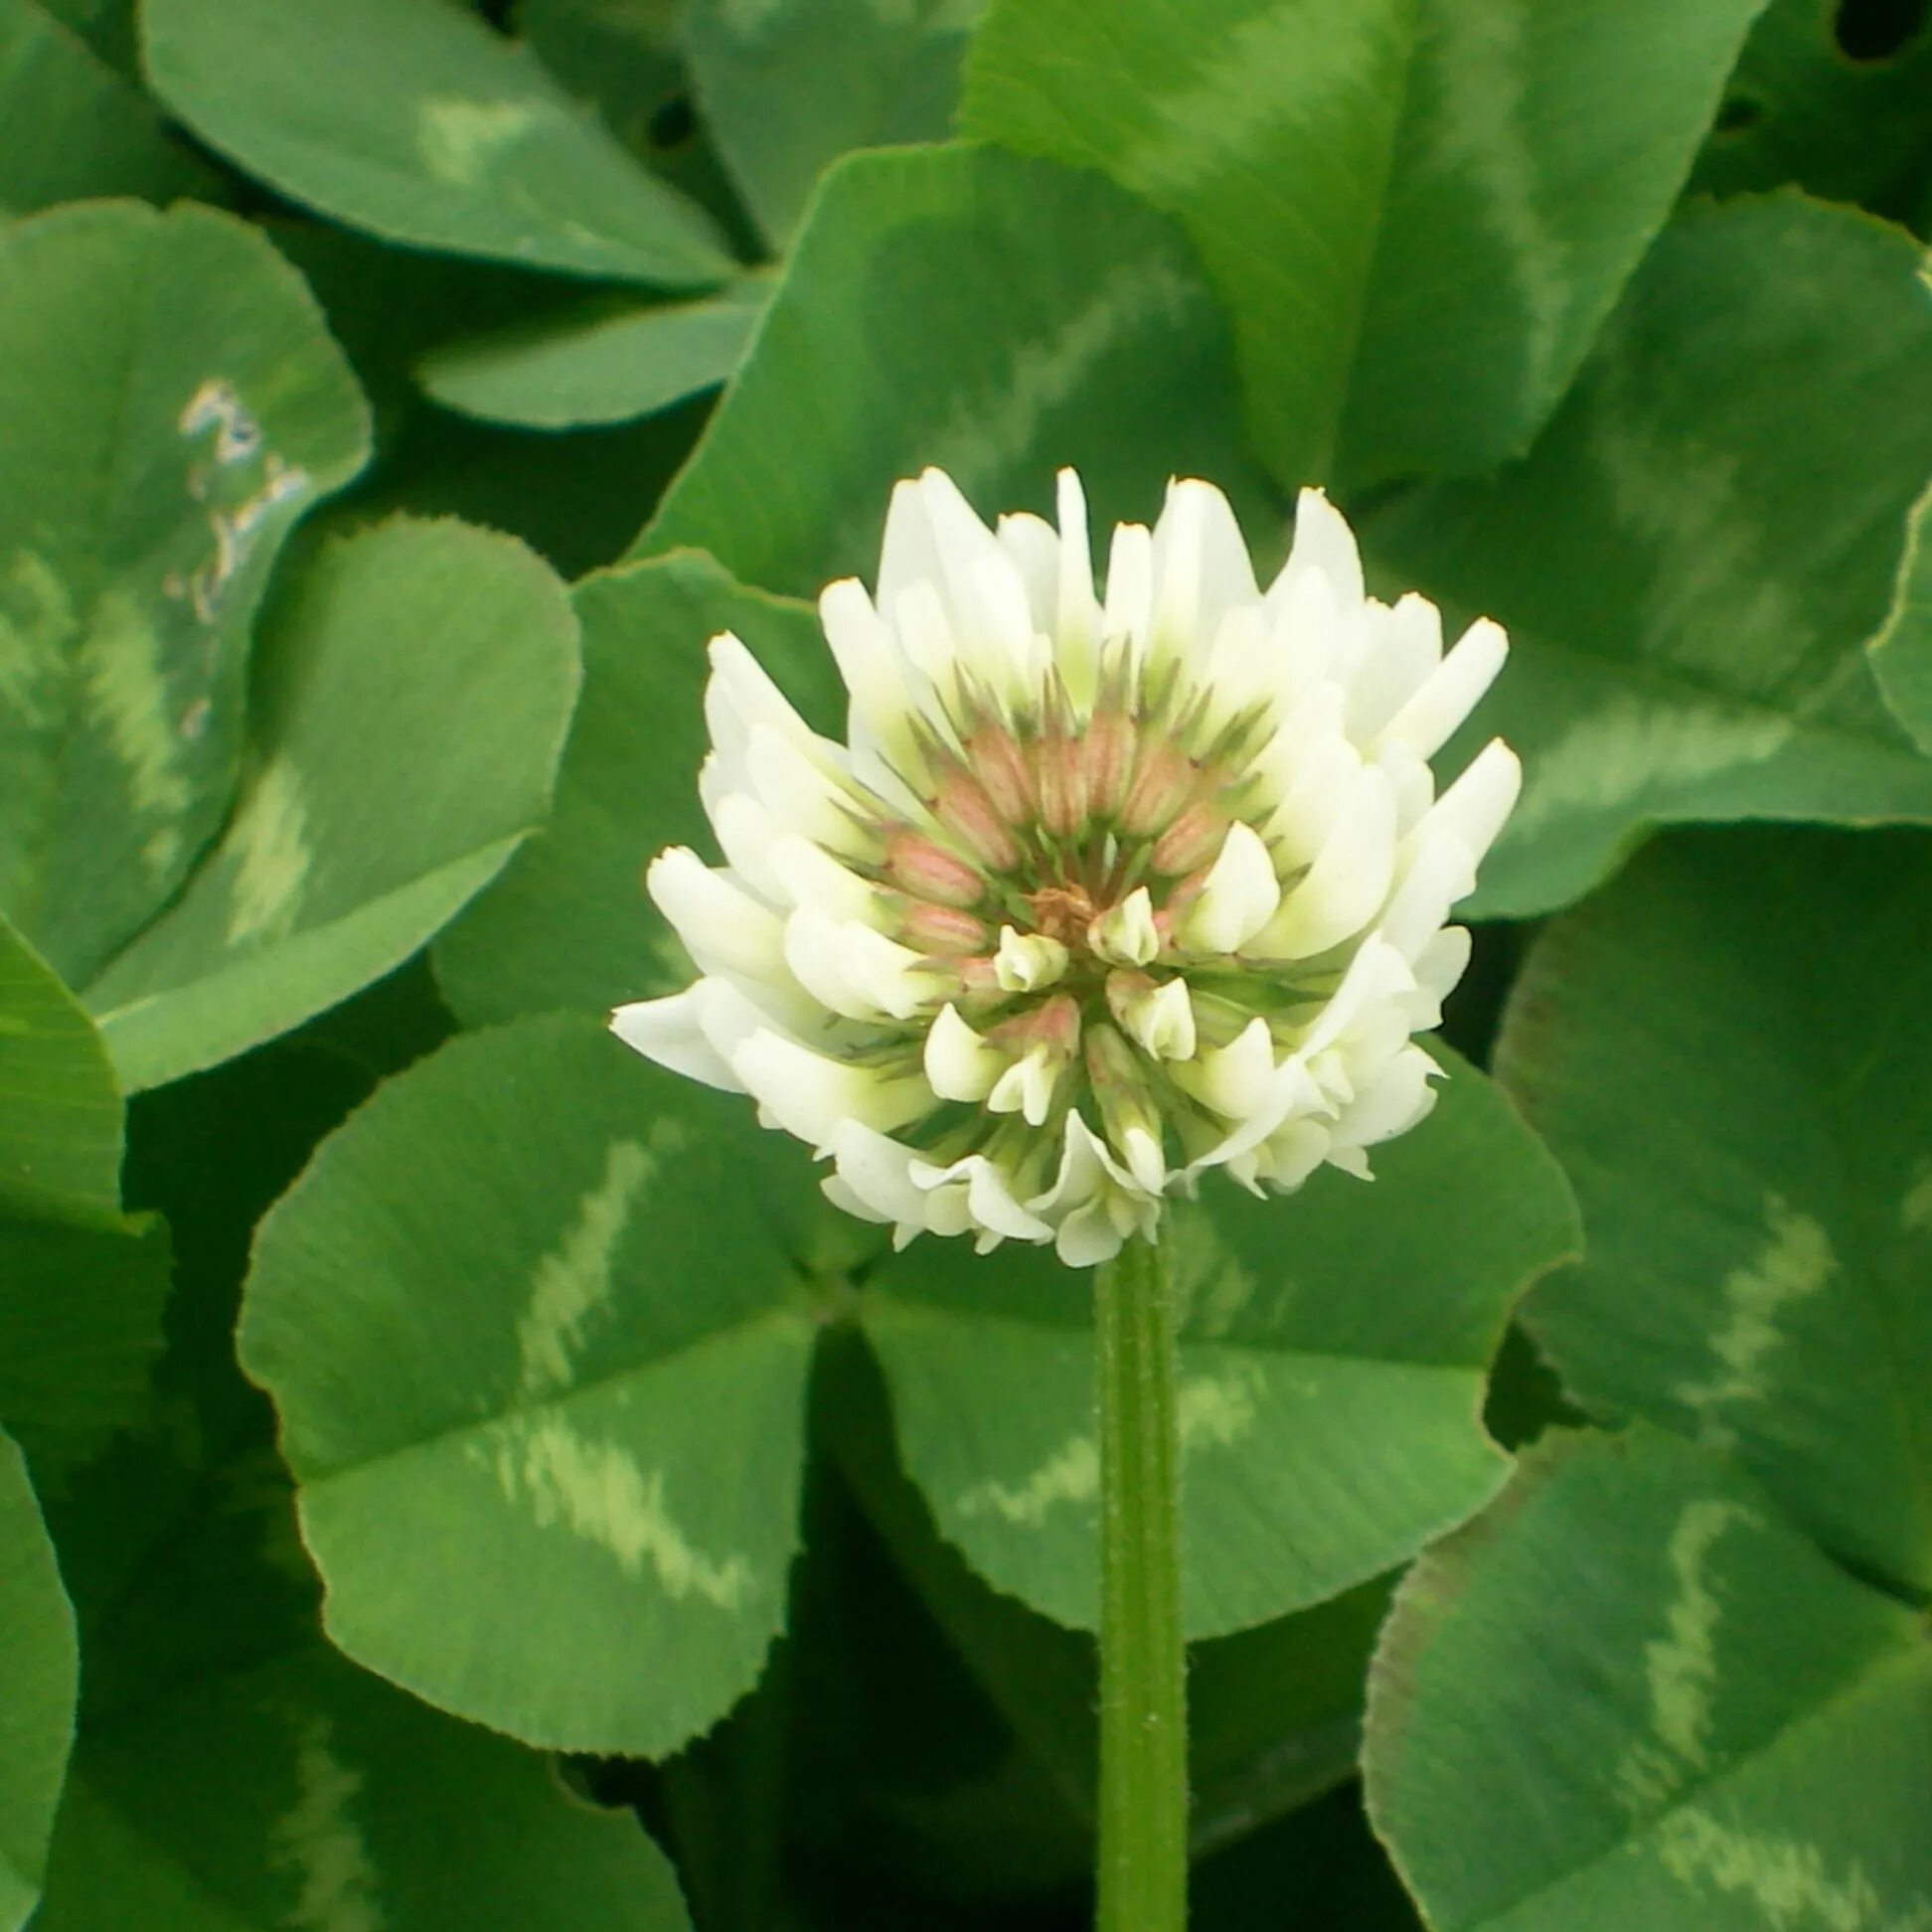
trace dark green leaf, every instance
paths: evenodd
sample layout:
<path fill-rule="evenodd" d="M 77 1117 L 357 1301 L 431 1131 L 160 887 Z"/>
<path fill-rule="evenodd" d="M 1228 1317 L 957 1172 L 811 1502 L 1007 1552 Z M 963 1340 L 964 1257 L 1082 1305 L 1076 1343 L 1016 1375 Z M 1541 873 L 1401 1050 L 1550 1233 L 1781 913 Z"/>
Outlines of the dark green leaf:
<path fill-rule="evenodd" d="M 351 1656 L 438 1703 L 538 1743 L 648 1754 L 669 1750 L 716 1719 L 752 1682 L 783 1616 L 785 1572 L 796 1542 L 804 1384 L 815 1331 L 791 1254 L 811 1199 L 805 1166 L 727 1101 L 646 1068 L 591 1021 L 556 1018 L 457 1041 L 389 1085 L 330 1140 L 261 1229 L 241 1333 L 243 1365 L 276 1398 L 308 1542 L 328 1582 L 328 1630 Z"/>
<path fill-rule="evenodd" d="M 366 407 L 298 277 L 244 225 L 191 206 L 161 216 L 131 203 L 63 209 L 14 226 L 0 240 L 0 906 L 70 983 L 80 989 L 177 889 L 226 812 L 240 757 L 249 627 L 276 551 L 299 515 L 359 470 L 369 450 Z"/>
<path fill-rule="evenodd" d="M 742 580 L 809 596 L 831 577 L 874 570 L 891 483 L 929 464 L 944 468 L 988 512 L 1050 508 L 1056 466 L 1080 468 L 1097 527 L 1156 512 L 1163 483 L 1173 473 L 1212 476 L 1259 525 L 1262 496 L 1243 453 L 1223 324 L 1176 230 L 1102 179 L 969 145 L 854 156 L 827 177 L 749 354 L 698 449 L 639 543 L 651 555 L 687 544 L 709 550 Z"/>
<path fill-rule="evenodd" d="M 85 991 L 125 1085 L 139 1089 L 208 1065 L 270 1037 L 354 992 L 412 953 L 498 872 L 522 837 L 544 818 L 577 683 L 575 625 L 561 583 L 516 541 L 457 524 L 396 521 L 323 549 L 269 610 L 249 728 L 250 764 L 223 837 L 171 907 Z"/>
<path fill-rule="evenodd" d="M 642 889 L 643 867 L 665 845 L 710 840 L 695 781 L 708 741 L 702 705 L 707 639 L 724 630 L 738 632 L 807 715 L 831 726 L 841 687 L 809 606 L 742 588 L 703 555 L 683 553 L 587 578 L 573 593 L 583 632 L 585 686 L 560 772 L 555 816 L 434 948 L 438 981 L 458 1015 L 472 1025 L 569 1007 L 600 1015 L 618 1003 L 675 991 L 693 977 L 682 947 Z"/>
<path fill-rule="evenodd" d="M 468 9 L 445 0 L 148 0 L 143 9 L 144 61 L 156 92 L 204 139 L 285 196 L 392 241 L 576 274 L 675 286 L 704 286 L 726 278 L 732 267 L 721 238 L 704 212 L 645 171 L 521 49 L 502 39 Z"/>
<path fill-rule="evenodd" d="M 0 1434 L 0 1927 L 15 1932 L 32 1916 L 39 1895 L 49 1836 L 73 1738 L 79 1662 L 73 1616 L 20 1450 Z"/>
<path fill-rule="evenodd" d="M 999 0 L 973 44 L 963 127 L 1025 151 L 1101 168 L 1185 222 L 1234 316 L 1256 438 L 1277 477 L 1292 486 L 1337 472 L 1355 486 L 1409 472 L 1478 471 L 1523 450 L 1570 381 L 1600 324 L 1674 201 L 1759 0 L 1374 0 L 1343 7 L 1302 0 L 1116 0 L 1100 17 L 1082 0 Z"/>
<path fill-rule="evenodd" d="M 737 366 L 768 296 L 769 282 L 749 276 L 709 299 L 649 308 L 598 303 L 578 313 L 439 346 L 417 365 L 425 393 L 446 406 L 486 420 L 543 428 L 621 422 L 650 414 L 723 384 Z"/>
<path fill-rule="evenodd" d="M 217 176 L 168 135 L 152 105 L 41 0 L 0 0 L 0 218 L 23 215 L 66 201 L 97 196 L 136 195 L 162 204 L 178 195 L 218 200 L 223 192 Z"/>
<path fill-rule="evenodd" d="M 1573 1178 L 1585 1214 L 1588 1259 L 1533 1294 L 1526 1317 L 1570 1388 L 1598 1414 L 1638 1414 L 1736 1456 L 1816 1537 L 1866 1569 L 1932 1589 L 1932 1301 L 1924 1291 L 1932 1261 L 1932 836 L 1755 832 L 1661 842 L 1605 892 L 1553 924 L 1533 952 L 1514 999 L 1497 1064 Z"/>
<path fill-rule="evenodd" d="M 705 113 L 725 162 L 767 239 L 782 244 L 797 227 L 819 175 L 841 155 L 856 148 L 940 140 L 949 132 L 957 93 L 961 56 L 982 0 L 914 0 L 883 7 L 866 0 L 766 0 L 749 7 L 732 0 L 687 0 L 683 37 Z"/>
<path fill-rule="evenodd" d="M 1492 482 L 1417 490 L 1370 519 L 1364 539 L 1390 581 L 1419 585 L 1452 607 L 1487 610 L 1511 628 L 1515 654 L 1472 727 L 1471 742 L 1499 731 L 1525 756 L 1526 792 L 1466 910 L 1525 914 L 1567 902 L 1597 881 L 1657 822 L 1750 818 L 1932 819 L 1932 772 L 1878 701 L 1862 646 L 1885 618 L 1906 519 L 1932 468 L 1932 316 L 1912 240 L 1866 218 L 1786 195 L 1690 211 L 1662 238 L 1578 386 L 1530 458 Z"/>
<path fill-rule="evenodd" d="M 1920 1616 L 1846 1576 L 1789 1528 L 1758 1491 L 1715 1459 L 1660 1434 L 1637 1430 L 1626 1438 L 1572 1437 L 1537 1448 L 1498 1507 L 1419 1563 L 1402 1589 L 1376 1661 L 1367 1754 L 1371 1815 L 1435 1932 L 1811 1932 L 1811 1928 L 1908 1928 L 1932 1915 L 1932 1840 L 1924 1833 L 1932 1659 Z"/>
<path fill-rule="evenodd" d="M 1882 631 L 1871 641 L 1870 656 L 1881 690 L 1892 710 L 1926 754 L 1932 755 L 1932 494 L 1930 490 L 1914 507 L 1900 567 L 1892 611 Z"/>
<path fill-rule="evenodd" d="M 1228 1633 L 1328 1598 L 1386 1569 L 1483 1505 L 1508 1467 L 1478 1421 L 1484 1372 L 1517 1293 L 1575 1246 L 1574 1211 L 1556 1166 L 1481 1074 L 1457 1064 L 1434 1118 L 1380 1155 L 1372 1187 L 1326 1170 L 1296 1199 L 1259 1202 L 1221 1188 L 1174 1224 L 1185 1297 L 1180 1401 L 1187 1503 L 1184 1554 L 1187 1623 L 1196 1638 Z M 1033 1249 L 977 1260 L 959 1243 L 926 1241 L 883 1267 L 865 1291 L 863 1321 L 885 1368 L 904 1460 L 945 1534 L 991 1582 L 1062 1622 L 1090 1629 L 1097 1611 L 1097 1461 L 1088 1279 Z"/>

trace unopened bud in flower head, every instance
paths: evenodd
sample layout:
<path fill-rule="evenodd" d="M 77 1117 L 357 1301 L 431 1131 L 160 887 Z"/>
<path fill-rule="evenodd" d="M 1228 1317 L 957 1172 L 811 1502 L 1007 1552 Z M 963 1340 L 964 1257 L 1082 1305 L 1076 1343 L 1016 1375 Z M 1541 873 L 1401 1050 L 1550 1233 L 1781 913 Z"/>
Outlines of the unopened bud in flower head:
<path fill-rule="evenodd" d="M 903 943 L 922 953 L 965 958 L 985 951 L 992 935 L 986 925 L 965 910 L 920 899 L 904 902 L 899 922 L 899 935 Z"/>
<path fill-rule="evenodd" d="M 941 829 L 957 840 L 975 860 L 996 872 L 1007 872 L 1019 863 L 1020 850 L 1008 826 L 981 784 L 964 770 L 952 769 L 943 772 L 930 806 Z"/>
<path fill-rule="evenodd" d="M 946 850 L 925 835 L 902 828 L 887 838 L 884 866 L 888 877 L 912 896 L 966 909 L 978 904 L 986 896 L 987 883 L 983 874 L 951 851 Z"/>

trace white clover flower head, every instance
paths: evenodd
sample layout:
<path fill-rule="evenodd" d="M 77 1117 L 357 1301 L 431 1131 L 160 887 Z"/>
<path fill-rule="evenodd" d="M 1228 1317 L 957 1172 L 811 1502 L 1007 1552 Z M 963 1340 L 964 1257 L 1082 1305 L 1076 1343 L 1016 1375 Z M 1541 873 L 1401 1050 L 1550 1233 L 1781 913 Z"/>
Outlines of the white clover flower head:
<path fill-rule="evenodd" d="M 1437 608 L 1413 593 L 1388 606 L 1368 596 L 1352 532 L 1321 493 L 1302 493 L 1289 562 L 1263 592 L 1226 499 L 1204 481 L 1173 482 L 1157 527 L 1118 526 L 1096 596 L 1082 490 L 1072 471 L 1058 477 L 1058 526 L 1013 514 L 989 531 L 944 473 L 930 469 L 893 492 L 875 597 L 850 579 L 823 591 L 821 621 L 851 698 L 845 746 L 812 732 L 734 635 L 714 639 L 706 710 L 714 743 L 699 786 L 725 868 L 674 847 L 653 862 L 648 887 L 702 974 L 685 992 L 616 1010 L 618 1037 L 670 1069 L 756 1098 L 762 1124 L 788 1131 L 835 1165 L 824 1190 L 842 1208 L 892 1226 L 898 1244 L 923 1231 L 1053 1243 L 1069 1265 L 1095 1264 L 1156 1227 L 1164 1199 L 1214 1167 L 1256 1192 L 1293 1190 L 1324 1162 L 1368 1178 L 1367 1150 L 1423 1118 L 1435 1065 L 1411 1038 L 1433 1027 L 1470 954 L 1468 932 L 1444 923 L 1514 803 L 1521 774 L 1509 747 L 1492 741 L 1438 799 L 1428 762 L 1501 669 L 1508 646 L 1498 625 L 1479 619 L 1445 656 Z"/>

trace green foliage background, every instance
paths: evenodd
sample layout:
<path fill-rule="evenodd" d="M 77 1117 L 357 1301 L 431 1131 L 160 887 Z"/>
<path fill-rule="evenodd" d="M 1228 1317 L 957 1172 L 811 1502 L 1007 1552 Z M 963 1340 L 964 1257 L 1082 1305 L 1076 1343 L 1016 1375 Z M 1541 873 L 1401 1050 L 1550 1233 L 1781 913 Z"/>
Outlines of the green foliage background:
<path fill-rule="evenodd" d="M 874 561 L 889 483 L 937 462 L 985 509 L 1048 508 L 1054 467 L 1078 464 L 1099 521 L 1150 518 L 1172 473 L 1217 481 L 1272 564 L 1296 485 L 1325 483 L 1357 522 L 1374 582 L 1504 621 L 1516 654 L 1470 729 L 1522 750 L 1527 792 L 1479 889 L 1477 964 L 1451 1011 L 1444 1105 L 1362 1185 L 1327 1173 L 1291 1205 L 1212 1197 L 1179 1219 L 1198 1923 L 1208 1932 L 1343 1926 L 1367 1932 L 1922 1932 L 1932 1924 L 1932 23 L 1917 0 L 0 0 L 0 1932 L 508 1932 L 1078 1926 L 1092 1826 L 1095 1467 L 1084 1284 L 1037 1255 L 924 1242 L 895 1257 L 823 1204 L 797 1148 L 611 1046 L 600 1015 L 685 977 L 637 873 L 660 845 L 696 838 L 704 640 L 731 627 L 823 725 L 839 703 L 809 598 Z"/>

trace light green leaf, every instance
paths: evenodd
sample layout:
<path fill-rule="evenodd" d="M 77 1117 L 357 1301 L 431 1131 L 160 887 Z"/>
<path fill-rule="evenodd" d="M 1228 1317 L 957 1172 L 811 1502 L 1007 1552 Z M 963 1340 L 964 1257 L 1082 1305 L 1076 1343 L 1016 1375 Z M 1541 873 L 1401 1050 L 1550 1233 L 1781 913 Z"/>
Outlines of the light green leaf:
<path fill-rule="evenodd" d="M 821 1360 L 819 1412 L 845 1482 L 934 1627 L 1018 1742 L 998 1778 L 921 1802 L 908 1796 L 904 1765 L 855 1737 L 852 1712 L 889 1611 L 862 1580 L 875 1615 L 864 1633 L 808 1625 L 794 1633 L 819 1661 L 812 1691 L 828 1706 L 824 1722 L 855 1754 L 843 1802 L 871 1818 L 870 1829 L 914 1834 L 925 1858 L 950 1852 L 972 1890 L 992 1879 L 976 1805 L 998 1795 L 1028 1811 L 1026 1851 L 1009 1831 L 1000 1851 L 1000 1872 L 1025 1858 L 1059 1861 L 1047 1876 L 1060 1882 L 1091 1865 L 1096 1767 L 1096 1657 L 1091 1637 L 1044 1619 L 982 1581 L 937 1533 L 916 1490 L 898 1468 L 879 1368 L 840 1331 Z M 1191 1834 L 1198 1858 L 1251 1833 L 1354 1773 L 1366 1663 L 1388 1599 L 1388 1580 L 1379 1578 L 1308 1611 L 1192 1648 L 1189 1663 Z M 845 1618 L 848 1600 L 828 1587 L 825 1626 Z M 936 1721 L 922 1705 L 899 1719 L 916 1731 Z M 815 1530 L 810 1548 L 821 1570 L 831 1564 Z M 808 1566 L 798 1615 L 810 1617 Z"/>
<path fill-rule="evenodd" d="M 688 1932 L 670 1867 L 627 1816 L 597 1816 L 567 1794 L 552 1766 L 507 1740 L 453 1722 L 353 1667 L 325 1647 L 316 1625 L 314 1577 L 297 1543 L 285 1477 L 266 1448 L 208 1447 L 206 1407 L 191 1427 L 185 1402 L 166 1429 L 92 1471 L 58 1519 L 88 1659 L 80 1737 L 56 1827 L 38 1932 L 444 1932 L 453 1924 L 483 1932 Z M 239 1383 L 232 1363 L 187 1362 L 178 1348 L 163 1369 L 178 1394 L 206 1374 Z"/>
<path fill-rule="evenodd" d="M 1843 0 L 1772 0 L 1753 28 L 1727 85 L 1719 114 L 1691 176 L 1691 189 L 1722 196 L 1794 183 L 1828 200 L 1887 207 L 1932 157 L 1932 129 L 1924 109 L 1932 78 L 1932 40 L 1912 5 L 1859 5 Z M 1883 52 L 1871 47 L 1873 39 L 1892 42 Z"/>
<path fill-rule="evenodd" d="M 150 103 L 107 65 L 41 0 L 0 0 L 0 217 L 25 215 L 70 199 L 134 194 L 162 204 L 178 195 L 217 200 L 224 194 L 217 176 L 168 135 Z"/>
<path fill-rule="evenodd" d="M 72 1743 L 78 1677 L 78 1656 L 73 1615 L 21 1453 L 11 1440 L 0 1434 L 0 1929 L 17 1932 L 32 1914 L 40 1891 L 48 1841 Z"/>
<path fill-rule="evenodd" d="M 732 272 L 722 239 L 704 212 L 648 173 L 524 51 L 452 0 L 148 0 L 143 9 L 144 61 L 155 90 L 202 138 L 284 195 L 391 241 L 582 275 L 673 286 L 708 286 Z"/>
<path fill-rule="evenodd" d="M 451 522 L 396 521 L 338 542 L 318 554 L 270 607 L 250 714 L 248 769 L 224 835 L 175 903 L 84 992 L 126 1087 L 149 1087 L 234 1054 L 328 1007 L 405 959 L 498 872 L 520 839 L 544 818 L 578 680 L 574 623 L 564 588 L 537 558 L 514 540 Z"/>
<path fill-rule="evenodd" d="M 1932 1922 L 1932 1845 L 1923 1828 L 1932 1706 L 1932 1658 L 1919 1615 L 1846 1575 L 1792 1530 L 1759 1492 L 1713 1457 L 1644 1429 L 1621 1438 L 1568 1437 L 1538 1447 L 1496 1508 L 1418 1564 L 1400 1591 L 1372 1677 L 1366 1763 L 1372 1817 L 1435 1932 L 1899 1932 Z"/>
<path fill-rule="evenodd" d="M 1552 925 L 1532 953 L 1509 1011 L 1498 1066 L 1573 1177 L 1584 1209 L 1589 1258 L 1533 1295 L 1527 1317 L 1567 1385 L 1598 1414 L 1642 1416 L 1737 1456 L 1806 1530 L 1866 1571 L 1932 1589 L 1932 1042 L 1923 1019 L 1932 998 L 1932 836 L 1751 833 L 1664 841 L 1605 892 Z"/>
<path fill-rule="evenodd" d="M 1187 1499 L 1184 1611 L 1192 1637 L 1223 1635 L 1323 1600 L 1389 1567 L 1484 1504 L 1508 1466 L 1479 1423 L 1484 1375 L 1512 1302 L 1528 1281 L 1575 1249 L 1574 1211 L 1556 1166 L 1481 1074 L 1457 1062 L 1434 1118 L 1377 1155 L 1373 1187 L 1326 1170 L 1297 1198 L 1257 1202 L 1224 1187 L 1173 1222 L 1185 1302 L 1179 1402 Z M 1097 1612 L 1097 1483 L 1089 1278 L 1031 1248 L 979 1261 L 956 1242 L 921 1242 L 880 1269 L 865 1291 L 862 1321 L 886 1370 L 903 1459 L 943 1532 L 993 1584 L 1062 1622 L 1091 1629 Z"/>
<path fill-rule="evenodd" d="M 832 576 L 874 572 L 890 484 L 930 464 L 944 468 L 985 511 L 1051 510 L 1055 467 L 1080 468 L 1096 526 L 1155 515 L 1164 481 L 1174 473 L 1212 476 L 1258 524 L 1263 497 L 1243 452 L 1222 321 L 1176 230 L 1102 179 L 966 145 L 852 156 L 826 178 L 749 355 L 638 549 L 654 555 L 686 544 L 710 551 L 742 580 L 811 596 Z"/>
<path fill-rule="evenodd" d="M 1623 283 L 1671 209 L 1759 0 L 1364 0 L 1346 7 L 1294 0 L 1116 0 L 1100 21 L 1084 0 L 996 0 L 970 54 L 962 128 L 1026 152 L 1099 168 L 1184 221 L 1234 317 L 1256 441 L 1277 477 L 1290 486 L 1338 473 L 1353 487 L 1407 473 L 1477 471 L 1523 451 L 1569 383 Z"/>
<path fill-rule="evenodd" d="M 104 1050 L 85 1015 L 45 963 L 0 919 L 0 1420 L 33 1456 L 43 1485 L 144 1411 L 168 1283 L 169 1251 L 165 1229 L 152 1217 L 125 1217 L 118 1212 L 123 1109 Z"/>
<path fill-rule="evenodd" d="M 1885 700 L 1923 751 L 1932 756 L 1932 493 L 1930 489 L 1913 509 L 1890 616 L 1870 647 L 1871 661 Z"/>
<path fill-rule="evenodd" d="M 651 414 L 724 383 L 735 369 L 755 327 L 771 285 L 764 276 L 750 276 L 708 299 L 648 308 L 599 301 L 579 312 L 439 346 L 417 364 L 417 376 L 428 396 L 446 406 L 489 421 L 549 429 L 619 422 Z"/>
<path fill-rule="evenodd" d="M 370 438 L 365 405 L 301 281 L 246 225 L 186 205 L 163 216 L 131 203 L 57 210 L 0 233 L 0 905 L 70 984 L 80 988 L 175 891 L 226 812 L 240 754 L 249 627 L 277 549 L 298 516 L 362 467 Z"/>
<path fill-rule="evenodd" d="M 1783 196 L 1691 210 L 1662 238 L 1571 397 L 1529 459 L 1492 482 L 1417 490 L 1368 519 L 1365 540 L 1387 582 L 1421 586 L 1454 608 L 1489 611 L 1512 630 L 1514 656 L 1476 720 L 1470 740 L 1501 731 L 1525 757 L 1526 792 L 1465 912 L 1527 914 L 1567 902 L 1596 882 L 1656 823 L 1690 820 L 1824 818 L 1856 822 L 1932 818 L 1932 773 L 1881 705 L 1861 646 L 1884 620 L 1906 517 L 1932 469 L 1932 315 L 1911 238 L 1859 215 Z"/>
<path fill-rule="evenodd" d="M 782 244 L 798 225 L 818 176 L 843 154 L 856 148 L 941 140 L 949 131 L 958 90 L 960 61 L 981 0 L 914 0 L 888 6 L 863 0 L 688 0 L 683 31 L 686 51 L 707 119 L 726 166 L 767 239 Z"/>
<path fill-rule="evenodd" d="M 453 1011 L 471 1026 L 568 1007 L 600 1015 L 623 1002 L 669 993 L 689 983 L 694 971 L 671 929 L 642 889 L 645 864 L 669 844 L 708 845 L 712 837 L 697 795 L 696 774 L 709 745 L 703 711 L 707 640 L 723 630 L 737 633 L 818 728 L 838 728 L 842 689 L 810 606 L 740 587 L 708 557 L 688 552 L 590 576 L 572 594 L 583 630 L 584 690 L 562 763 L 553 818 L 436 943 L 436 978 Z"/>
<path fill-rule="evenodd" d="M 118 1204 L 123 1110 L 106 1055 L 89 1019 L 53 972 L 5 920 L 0 917 L 0 1212 L 79 1207 L 111 1208 Z"/>
<path fill-rule="evenodd" d="M 796 1544 L 803 1401 L 815 1328 L 794 1263 L 798 1221 L 815 1204 L 808 1167 L 779 1136 L 759 1133 L 737 1102 L 646 1068 L 593 1022 L 555 1018 L 459 1040 L 387 1086 L 332 1139 L 261 1228 L 241 1333 L 242 1363 L 277 1400 L 284 1452 L 299 1481 L 303 1532 L 328 1584 L 327 1627 L 349 1655 L 446 1708 L 544 1745 L 651 1755 L 670 1750 L 712 1722 L 752 1684 L 783 1617 L 786 1568 Z"/>

